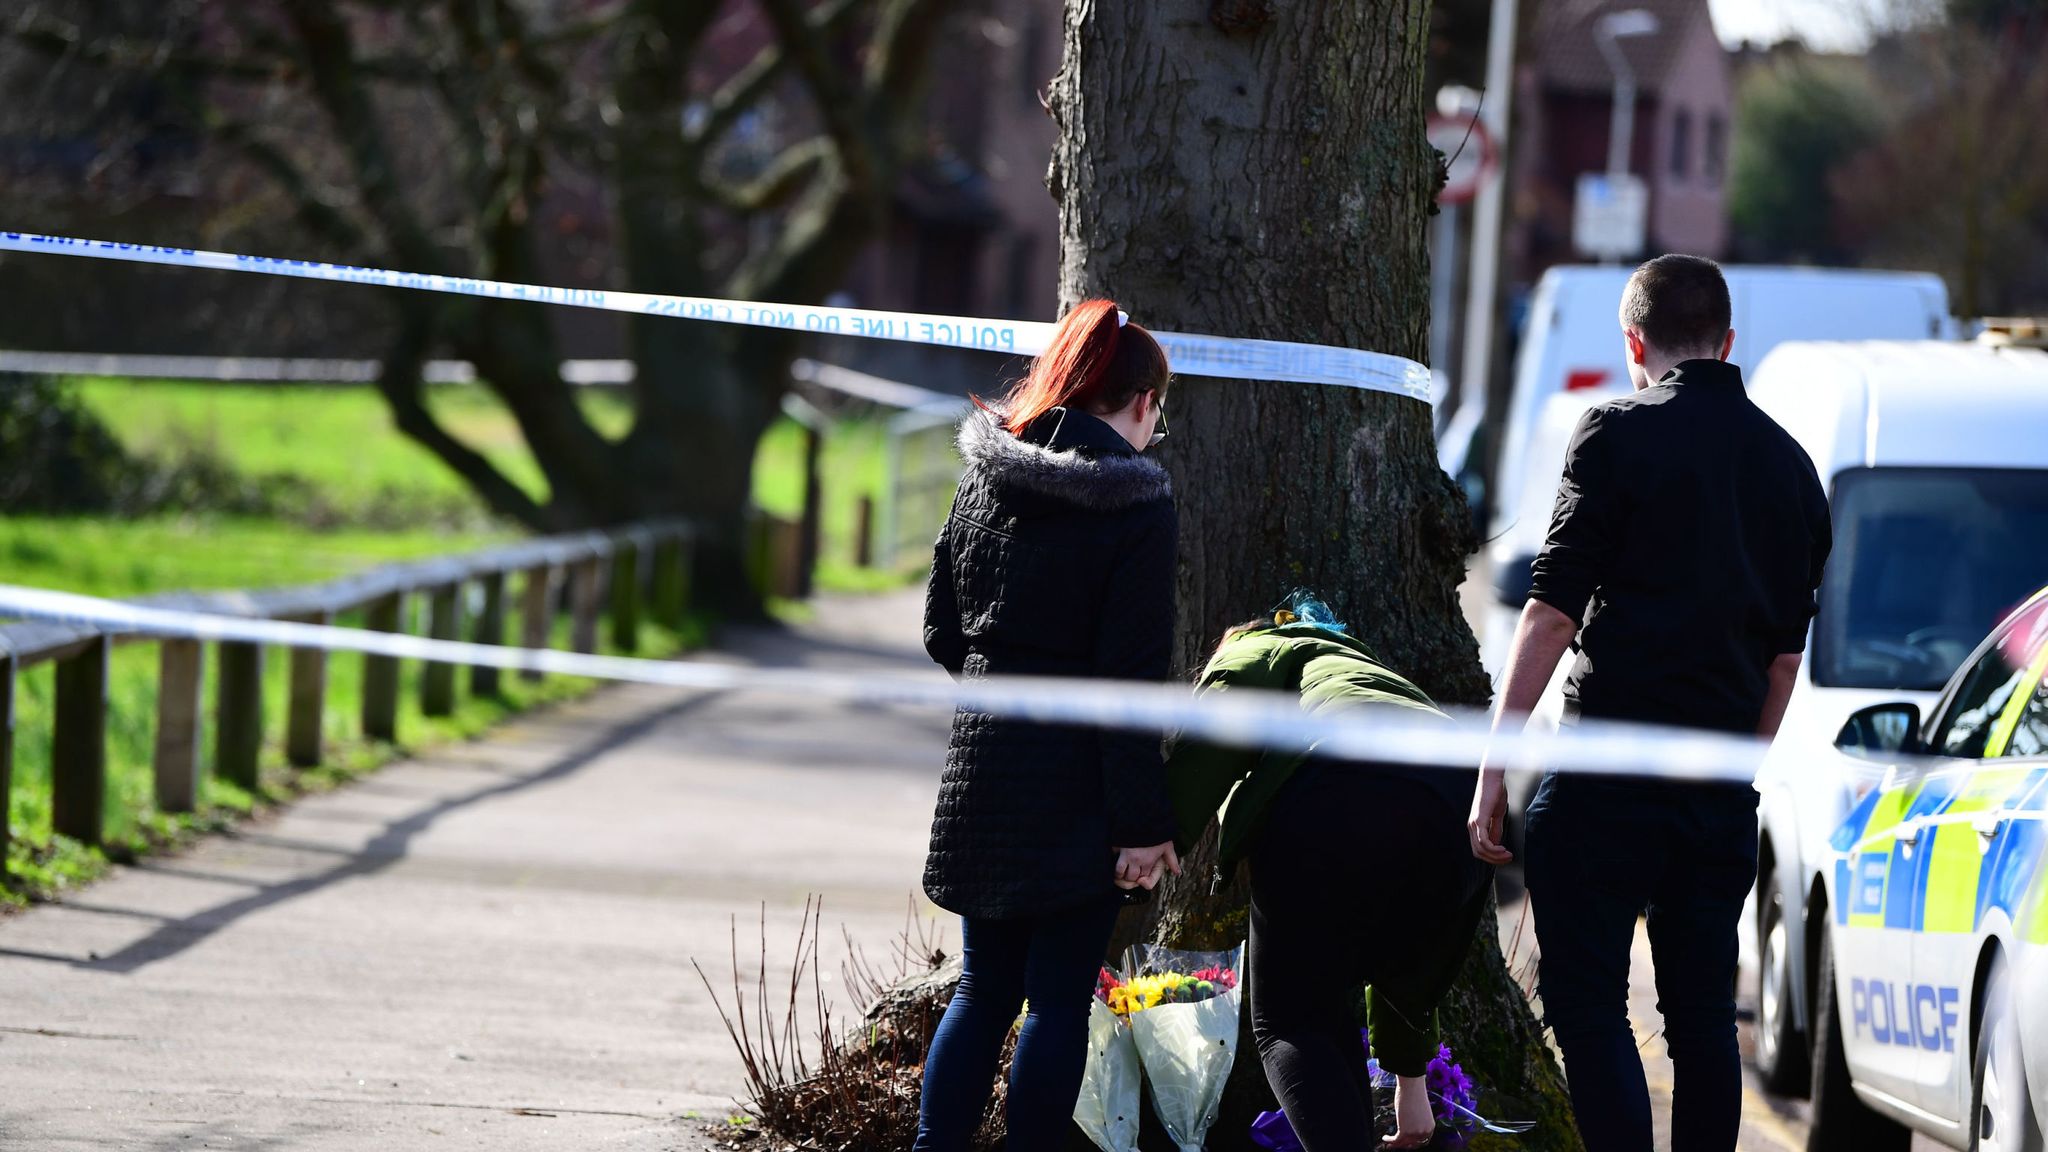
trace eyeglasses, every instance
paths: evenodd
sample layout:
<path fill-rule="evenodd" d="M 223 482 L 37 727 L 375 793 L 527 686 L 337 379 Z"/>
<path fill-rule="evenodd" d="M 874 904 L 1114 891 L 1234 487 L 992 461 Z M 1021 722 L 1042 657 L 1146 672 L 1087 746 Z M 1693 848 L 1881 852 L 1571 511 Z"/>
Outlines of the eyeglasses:
<path fill-rule="evenodd" d="M 1157 407 L 1158 421 L 1146 447 L 1150 448 L 1158 446 L 1168 435 L 1166 414 L 1162 403 Z"/>

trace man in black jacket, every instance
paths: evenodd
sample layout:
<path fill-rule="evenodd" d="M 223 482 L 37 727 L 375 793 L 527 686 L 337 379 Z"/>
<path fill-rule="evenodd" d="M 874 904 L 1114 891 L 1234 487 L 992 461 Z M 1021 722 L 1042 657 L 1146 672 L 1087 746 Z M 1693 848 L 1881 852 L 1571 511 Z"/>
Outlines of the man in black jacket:
<path fill-rule="evenodd" d="M 1552 523 L 1510 653 L 1494 726 L 1524 722 L 1574 638 L 1579 653 L 1566 686 L 1566 722 L 1592 717 L 1774 736 L 1793 687 L 1831 538 L 1825 495 L 1805 450 L 1747 399 L 1740 371 L 1724 361 L 1733 343 L 1729 295 L 1718 265 L 1701 258 L 1666 254 L 1639 267 L 1623 292 L 1620 319 L 1635 394 L 1591 408 L 1571 441 Z M 1643 1152 L 1653 1145 L 1648 1091 L 1627 1014 L 1629 956 L 1637 917 L 1646 913 L 1667 1047 L 1674 1065 L 1673 1152 L 1728 1152 L 1737 1140 L 1742 1095 L 1733 998 L 1739 913 L 1757 868 L 1756 792 L 1750 786 L 1550 774 L 1527 813 L 1525 871 L 1536 922 L 1544 1012 L 1563 1052 L 1577 1119 L 1589 1152 Z M 1469 825 L 1475 855 L 1495 865 L 1508 862 L 1500 833 L 1506 798 L 1497 765 L 1483 769 Z"/>

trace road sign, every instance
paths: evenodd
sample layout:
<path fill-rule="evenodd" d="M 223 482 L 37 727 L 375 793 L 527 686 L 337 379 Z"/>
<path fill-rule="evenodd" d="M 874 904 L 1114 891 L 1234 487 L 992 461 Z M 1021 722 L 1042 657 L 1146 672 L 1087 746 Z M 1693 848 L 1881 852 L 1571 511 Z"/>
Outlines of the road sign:
<path fill-rule="evenodd" d="M 1463 204 L 1474 198 L 1480 185 L 1497 167 L 1497 148 L 1485 126 L 1475 118 L 1432 115 L 1425 121 L 1428 142 L 1449 161 L 1449 171 L 1445 185 L 1438 195 L 1438 202 L 1443 205 Z"/>
<path fill-rule="evenodd" d="M 1585 173 L 1578 176 L 1573 217 L 1573 238 L 1575 248 L 1584 255 L 1600 259 L 1615 260 L 1637 256 L 1644 248 L 1648 199 L 1647 186 L 1641 178 L 1630 174 Z"/>

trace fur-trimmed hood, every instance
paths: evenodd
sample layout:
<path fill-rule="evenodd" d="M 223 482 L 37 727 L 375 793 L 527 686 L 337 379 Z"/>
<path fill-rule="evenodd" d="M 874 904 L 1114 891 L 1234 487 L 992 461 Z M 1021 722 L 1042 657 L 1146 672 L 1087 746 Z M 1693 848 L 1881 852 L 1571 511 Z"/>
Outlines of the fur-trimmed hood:
<path fill-rule="evenodd" d="M 1012 435 L 992 412 L 972 412 L 961 426 L 957 444 L 969 470 L 980 470 L 991 482 L 1019 487 L 1097 511 L 1116 511 L 1171 496 L 1171 483 L 1165 468 L 1139 453 L 1102 420 L 1079 410 L 1054 408 L 1035 420 L 1022 436 Z"/>

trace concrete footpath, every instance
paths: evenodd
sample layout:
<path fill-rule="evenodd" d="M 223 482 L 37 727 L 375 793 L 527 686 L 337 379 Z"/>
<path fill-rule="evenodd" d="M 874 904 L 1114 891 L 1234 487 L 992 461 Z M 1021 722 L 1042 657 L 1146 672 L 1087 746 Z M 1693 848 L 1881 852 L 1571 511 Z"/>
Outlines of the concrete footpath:
<path fill-rule="evenodd" d="M 742 963 L 751 979 L 765 904 L 772 975 L 784 974 L 807 893 L 823 894 L 827 978 L 838 984 L 842 923 L 872 954 L 889 952 L 916 888 L 948 718 L 930 713 L 866 711 L 824 702 L 619 686 L 567 707 L 515 721 L 480 742 L 438 750 L 174 856 L 145 862 L 55 904 L 0 921 L 0 1149 L 692 1149 L 702 1123 L 730 1116 L 742 1082 L 737 1057 L 689 961 L 696 957 L 729 996 L 731 918 L 739 917 Z M 784 632 L 742 632 L 709 659 L 937 675 L 917 647 L 915 594 L 819 603 L 816 622 Z"/>

